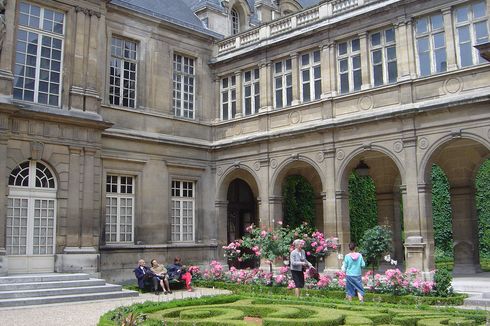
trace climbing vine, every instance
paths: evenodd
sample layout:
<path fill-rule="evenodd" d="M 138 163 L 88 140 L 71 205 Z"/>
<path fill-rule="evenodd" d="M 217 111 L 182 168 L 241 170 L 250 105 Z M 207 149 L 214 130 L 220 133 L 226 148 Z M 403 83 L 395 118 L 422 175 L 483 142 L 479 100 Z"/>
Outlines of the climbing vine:
<path fill-rule="evenodd" d="M 377 216 L 377 209 L 375 185 L 373 179 L 367 176 L 360 176 L 354 171 L 349 178 L 349 186 L 348 184 L 349 194 L 350 221 L 351 241 L 358 243 L 361 239 L 366 230 L 370 229 L 378 225 Z"/>
<path fill-rule="evenodd" d="M 283 223 L 293 228 L 299 226 L 304 222 L 305 222 L 312 226 L 314 225 L 315 214 L 314 191 L 312 185 L 302 176 L 298 175 L 294 175 L 286 178 L 283 188 L 283 199 L 284 207 L 283 205 L 284 218 Z"/>

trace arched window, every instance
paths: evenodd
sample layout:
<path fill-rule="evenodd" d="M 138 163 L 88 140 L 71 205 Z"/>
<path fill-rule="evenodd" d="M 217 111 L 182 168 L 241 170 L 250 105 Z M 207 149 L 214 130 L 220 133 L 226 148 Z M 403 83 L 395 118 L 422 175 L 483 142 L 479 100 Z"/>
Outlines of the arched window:
<path fill-rule="evenodd" d="M 240 17 L 238 11 L 237 12 L 236 8 L 232 8 L 231 13 L 231 19 L 232 35 L 238 34 L 240 31 Z"/>
<path fill-rule="evenodd" d="M 53 255 L 55 246 L 56 198 L 56 181 L 53 174 L 45 164 L 37 161 L 27 161 L 20 164 L 11 171 L 9 178 L 9 189 L 6 224 L 6 244 L 7 254 L 13 256 Z"/>

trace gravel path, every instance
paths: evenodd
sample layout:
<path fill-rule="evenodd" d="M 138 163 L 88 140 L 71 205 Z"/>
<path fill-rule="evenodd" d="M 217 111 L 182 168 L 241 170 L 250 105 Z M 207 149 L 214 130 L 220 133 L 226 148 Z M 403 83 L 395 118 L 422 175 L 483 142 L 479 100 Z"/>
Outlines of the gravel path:
<path fill-rule="evenodd" d="M 217 295 L 218 294 L 227 294 L 231 292 L 225 290 L 201 288 L 195 288 L 194 292 L 180 291 L 175 291 L 170 295 L 155 295 L 151 293 L 140 294 L 140 296 L 121 299 L 116 299 L 68 303 L 31 306 L 15 308 L 0 308 L 0 317 L 2 325 L 22 326 L 40 325 L 49 326 L 66 326 L 70 325 L 77 326 L 93 326 L 97 324 L 101 315 L 112 309 L 122 306 L 128 306 L 135 303 L 139 303 L 147 301 L 156 301 L 160 302 L 186 298 Z"/>

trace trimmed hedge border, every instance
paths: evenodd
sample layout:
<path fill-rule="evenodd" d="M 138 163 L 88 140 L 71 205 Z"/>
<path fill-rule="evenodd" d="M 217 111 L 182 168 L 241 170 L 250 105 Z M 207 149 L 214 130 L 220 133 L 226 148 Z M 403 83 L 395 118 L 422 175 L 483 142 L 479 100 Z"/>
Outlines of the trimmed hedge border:
<path fill-rule="evenodd" d="M 365 297 L 365 301 L 369 301 L 382 303 L 403 304 L 433 305 L 442 306 L 454 306 L 463 305 L 464 300 L 468 296 L 464 294 L 458 294 L 448 297 L 439 297 L 419 296 L 409 295 L 397 296 L 390 294 L 383 294 L 366 292 Z M 196 286 L 229 290 L 236 294 L 243 294 L 248 293 L 256 295 L 267 294 L 289 295 L 293 292 L 285 287 L 254 285 L 235 284 L 224 282 L 197 280 L 193 284 Z M 345 292 L 337 290 L 319 289 L 303 289 L 304 295 L 336 299 L 341 300 L 345 298 Z"/>

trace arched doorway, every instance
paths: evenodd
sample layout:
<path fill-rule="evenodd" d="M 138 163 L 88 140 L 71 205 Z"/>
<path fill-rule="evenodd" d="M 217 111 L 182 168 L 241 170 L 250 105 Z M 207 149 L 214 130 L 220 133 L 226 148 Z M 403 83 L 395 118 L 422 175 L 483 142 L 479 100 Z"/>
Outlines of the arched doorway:
<path fill-rule="evenodd" d="M 56 198 L 57 184 L 53 173 L 44 163 L 37 161 L 25 161 L 12 170 L 9 177 L 6 226 L 6 248 L 9 265 L 9 273 L 54 272 L 54 262 L 56 231 L 56 211 L 57 205 Z"/>
<path fill-rule="evenodd" d="M 257 202 L 253 195 L 252 189 L 250 187 L 244 180 L 237 178 L 230 183 L 227 194 L 228 207 L 227 212 L 227 239 L 228 243 L 241 238 L 245 235 L 247 227 L 253 224 L 257 225 Z"/>

